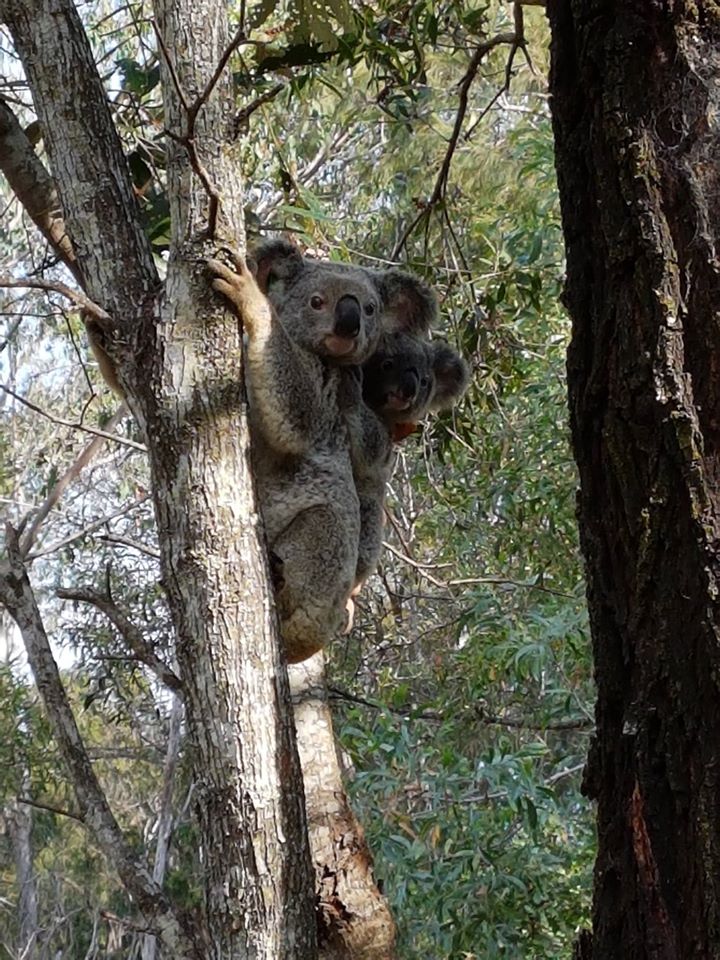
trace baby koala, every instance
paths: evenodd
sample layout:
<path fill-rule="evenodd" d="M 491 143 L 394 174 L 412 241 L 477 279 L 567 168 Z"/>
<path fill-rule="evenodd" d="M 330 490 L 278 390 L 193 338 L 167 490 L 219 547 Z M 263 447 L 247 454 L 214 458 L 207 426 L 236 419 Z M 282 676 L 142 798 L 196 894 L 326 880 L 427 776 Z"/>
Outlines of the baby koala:
<path fill-rule="evenodd" d="M 394 464 L 393 443 L 401 440 L 415 429 L 417 422 L 430 412 L 448 409 L 458 400 L 468 386 L 470 374 L 468 365 L 452 347 L 442 342 L 431 342 L 416 334 L 400 330 L 383 336 L 375 353 L 363 364 L 361 385 L 362 403 L 351 418 L 350 428 L 353 471 L 360 507 L 360 538 L 353 596 L 358 593 L 362 585 L 375 568 L 381 551 L 385 492 Z"/>

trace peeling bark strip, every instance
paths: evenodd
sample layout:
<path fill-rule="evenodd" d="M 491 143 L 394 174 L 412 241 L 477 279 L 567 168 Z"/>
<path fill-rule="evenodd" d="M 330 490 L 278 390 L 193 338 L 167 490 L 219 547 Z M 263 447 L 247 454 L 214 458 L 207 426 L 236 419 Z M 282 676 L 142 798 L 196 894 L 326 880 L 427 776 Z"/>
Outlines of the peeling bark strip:
<path fill-rule="evenodd" d="M 584 940 L 581 955 L 601 960 L 682 960 L 720 956 L 720 609 L 719 517 L 720 441 L 720 187 L 718 111 L 720 100 L 720 6 L 711 2 L 547 0 L 552 30 L 551 88 L 558 174 L 568 263 L 566 301 L 574 324 L 568 367 L 572 435 L 581 483 L 577 512 L 585 557 L 598 693 L 597 736 L 588 764 L 586 788 L 598 802 L 599 849 L 595 877 L 593 941 Z"/>
<path fill-rule="evenodd" d="M 42 234 L 73 273 L 77 281 L 81 283 L 81 274 L 76 262 L 75 254 L 64 224 L 59 198 L 54 184 L 17 119 L 7 103 L 0 97 L 0 167 L 13 192 Z"/>
<path fill-rule="evenodd" d="M 394 960 L 396 929 L 386 901 L 375 883 L 372 860 L 363 829 L 350 807 L 344 788 L 328 702 L 323 656 L 321 652 L 300 664 L 290 665 L 289 672 L 294 703 L 298 747 L 302 766 L 311 851 L 315 869 L 319 914 L 321 957 L 325 960 Z"/>
<path fill-rule="evenodd" d="M 205 954 L 200 936 L 187 921 L 179 918 L 162 890 L 154 881 L 146 865 L 134 857 L 109 807 L 89 759 L 55 663 L 39 610 L 21 557 L 16 532 L 8 526 L 6 530 L 7 564 L 0 572 L 0 601 L 5 605 L 21 631 L 35 683 L 51 723 L 60 754 L 70 775 L 79 810 L 83 821 L 102 850 L 117 870 L 122 881 L 148 923 L 154 927 L 172 956 L 189 960 L 201 960 Z"/>

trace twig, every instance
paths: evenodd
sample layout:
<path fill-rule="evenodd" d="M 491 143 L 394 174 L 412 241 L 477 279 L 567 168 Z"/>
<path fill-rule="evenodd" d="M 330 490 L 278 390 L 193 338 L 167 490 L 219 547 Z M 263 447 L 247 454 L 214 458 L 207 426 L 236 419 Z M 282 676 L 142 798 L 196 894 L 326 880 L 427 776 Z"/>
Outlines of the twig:
<path fill-rule="evenodd" d="M 28 797 L 17 797 L 17 802 L 39 809 L 47 811 L 76 821 L 80 823 L 84 823 L 83 818 L 76 813 L 34 800 Z"/>
<path fill-rule="evenodd" d="M 55 416 L 17 393 L 5 385 L 0 384 L 0 389 L 11 396 L 20 403 L 54 423 L 72 429 L 79 430 L 104 439 L 109 440 L 142 452 L 146 452 L 146 447 L 138 442 L 95 428 L 89 427 L 80 423 L 76 423 Z"/>
<path fill-rule="evenodd" d="M 151 22 L 156 38 L 169 72 L 178 97 L 186 113 L 189 112 L 189 104 L 181 85 L 174 64 L 155 19 L 154 18 Z"/>
<path fill-rule="evenodd" d="M 490 584 L 505 585 L 521 588 L 538 590 L 559 597 L 572 600 L 577 599 L 574 595 L 550 588 L 537 583 L 518 581 L 510 578 L 502 577 L 476 577 L 474 578 L 463 578 L 451 580 L 446 583 L 448 587 L 468 585 Z"/>
<path fill-rule="evenodd" d="M 173 62 L 156 22 L 152 21 L 157 40 L 171 76 L 172 81 L 186 115 L 186 130 L 184 134 L 178 134 L 166 128 L 164 132 L 174 141 L 185 147 L 191 167 L 202 183 L 209 200 L 207 234 L 210 239 L 215 237 L 221 201 L 220 193 L 212 181 L 197 152 L 195 141 L 195 125 L 200 110 L 208 99 L 220 78 L 232 54 L 245 39 L 244 22 L 244 5 L 242 6 L 240 26 L 221 56 L 212 75 L 199 95 L 190 103 L 185 95 Z"/>
<path fill-rule="evenodd" d="M 7 335 L 0 344 L 0 354 L 4 351 L 12 340 L 24 319 L 24 315 L 19 315 L 11 326 Z"/>
<path fill-rule="evenodd" d="M 141 632 L 120 610 L 110 596 L 90 590 L 72 589 L 58 589 L 55 594 L 62 599 L 90 604 L 100 610 L 117 629 L 135 656 L 150 669 L 163 684 L 178 693 L 182 693 L 183 683 L 177 675 L 155 652 L 151 645 L 147 643 Z"/>
<path fill-rule="evenodd" d="M 241 127 L 249 118 L 256 111 L 265 104 L 269 102 L 279 95 L 288 85 L 285 83 L 278 83 L 267 91 L 257 97 L 244 107 L 237 112 L 233 121 L 233 135 L 236 139 Z"/>
<path fill-rule="evenodd" d="M 442 589 L 446 588 L 446 584 L 435 578 L 424 569 L 429 565 L 417 562 L 394 547 L 388 542 L 383 541 L 383 546 L 388 550 L 396 557 L 405 563 L 416 569 L 421 576 L 437 587 Z"/>
<path fill-rule="evenodd" d="M 95 437 L 81 452 L 72 464 L 57 481 L 38 510 L 30 526 L 24 534 L 21 541 L 21 554 L 26 558 L 36 538 L 41 525 L 69 485 L 74 480 L 93 458 L 106 438 Z M 107 425 L 112 430 L 128 412 L 123 402 L 115 413 Z"/>
<path fill-rule="evenodd" d="M 155 548 L 147 546 L 133 539 L 113 534 L 107 534 L 99 537 L 98 539 L 104 542 L 126 546 L 135 549 L 144 554 L 156 560 L 160 559 L 160 551 Z"/>
<path fill-rule="evenodd" d="M 29 554 L 25 559 L 32 561 L 40 557 L 49 555 L 76 541 L 81 539 L 107 523 L 111 520 L 129 513 L 147 501 L 148 495 L 143 497 L 129 504 L 125 504 L 122 508 L 91 523 L 75 533 L 67 536 L 62 539 Z"/>
<path fill-rule="evenodd" d="M 451 163 L 457 146 L 467 110 L 469 90 L 478 73 L 482 61 L 486 54 L 496 47 L 505 44 L 516 45 L 517 39 L 516 33 L 500 33 L 481 44 L 475 49 L 465 74 L 459 84 L 459 104 L 452 133 L 433 189 L 419 214 L 411 222 L 402 234 L 391 255 L 391 259 L 396 260 L 410 236 L 418 225 L 444 197 L 447 185 Z"/>
<path fill-rule="evenodd" d="M 209 97 L 220 78 L 231 55 L 245 39 L 244 15 L 241 11 L 241 19 L 240 26 L 220 58 L 213 74 L 200 94 L 193 103 L 188 110 L 188 137 L 191 129 L 194 133 L 195 120 L 199 111 Z"/>
<path fill-rule="evenodd" d="M 0 288 L 24 288 L 39 289 L 48 292 L 55 292 L 65 297 L 83 308 L 90 316 L 101 324 L 109 322 L 112 318 L 103 309 L 83 293 L 75 290 L 63 283 L 25 277 L 18 280 L 5 276 L 0 276 Z"/>
<path fill-rule="evenodd" d="M 539 731 L 554 731 L 579 730 L 594 728 L 594 721 L 588 718 L 581 718 L 574 720 L 560 721 L 542 724 L 536 724 L 521 720 L 507 718 L 497 715 L 487 713 L 482 707 L 478 707 L 475 712 L 478 720 L 485 725 L 500 726 L 511 728 Z"/>

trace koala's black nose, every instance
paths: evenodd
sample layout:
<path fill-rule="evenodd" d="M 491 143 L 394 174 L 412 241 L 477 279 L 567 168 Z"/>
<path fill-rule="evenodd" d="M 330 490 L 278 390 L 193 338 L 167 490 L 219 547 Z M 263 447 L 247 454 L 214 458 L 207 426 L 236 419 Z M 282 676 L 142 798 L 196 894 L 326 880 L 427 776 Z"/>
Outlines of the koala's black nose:
<path fill-rule="evenodd" d="M 409 400 L 413 399 L 417 395 L 419 381 L 416 372 L 405 372 L 402 377 L 399 387 L 399 392 L 404 399 Z"/>
<path fill-rule="evenodd" d="M 339 336 L 351 338 L 356 337 L 359 332 L 361 323 L 361 311 L 359 302 L 354 296 L 348 295 L 344 295 L 337 303 L 335 310 L 335 320 L 334 333 Z"/>

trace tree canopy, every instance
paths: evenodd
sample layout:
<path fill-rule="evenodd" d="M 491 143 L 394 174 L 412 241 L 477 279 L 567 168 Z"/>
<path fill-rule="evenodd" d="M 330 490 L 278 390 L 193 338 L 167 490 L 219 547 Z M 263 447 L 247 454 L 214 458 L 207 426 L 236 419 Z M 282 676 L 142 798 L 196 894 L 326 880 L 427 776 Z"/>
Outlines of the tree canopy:
<path fill-rule="evenodd" d="M 588 922 L 594 840 L 591 809 L 579 791 L 592 723 L 592 684 L 584 588 L 574 519 L 576 474 L 568 443 L 564 357 L 570 328 L 559 298 L 564 267 L 546 82 L 548 31 L 539 7 L 452 3 L 257 3 L 236 12 L 248 22 L 230 58 L 249 242 L 274 230 L 290 233 L 309 249 L 331 258 L 372 265 L 400 262 L 424 277 L 439 293 L 443 335 L 473 364 L 473 384 L 461 405 L 404 442 L 391 489 L 387 544 L 379 570 L 360 599 L 354 632 L 330 650 L 329 690 L 354 808 L 365 826 L 376 867 L 399 928 L 399 957 L 549 958 L 568 953 L 578 928 Z M 79 310 L 57 291 L 5 288 L 0 335 L 2 494 L 9 519 L 43 515 L 29 551 L 33 581 L 83 736 L 114 811 L 135 848 L 165 862 L 164 887 L 188 909 L 199 904 L 201 886 L 191 764 L 178 740 L 180 721 L 171 679 L 175 655 L 161 583 L 148 470 L 136 424 L 121 415 L 86 349 Z M 74 802 L 9 621 L 4 621 L 7 651 L 0 675 L 0 808 L 5 826 L 0 845 L 0 950 L 14 958 L 23 935 L 18 849 L 31 849 L 38 955 L 140 956 L 146 937 L 128 923 L 133 907 L 112 869 L 74 817 Z M 170 232 L 159 50 L 148 5 L 91 2 L 81 10 L 125 152 L 157 269 L 164 275 Z M 73 279 L 35 229 L 17 193 L 2 182 L 1 274 L 64 283 Z M 43 158 L 42 136 L 12 48 L 6 40 L 0 105 L 9 107 Z M 90 441 L 97 445 L 83 470 L 77 460 Z M 114 434 L 112 442 L 88 436 L 88 428 Z M 127 622 L 108 619 L 108 605 L 121 610 Z"/>

